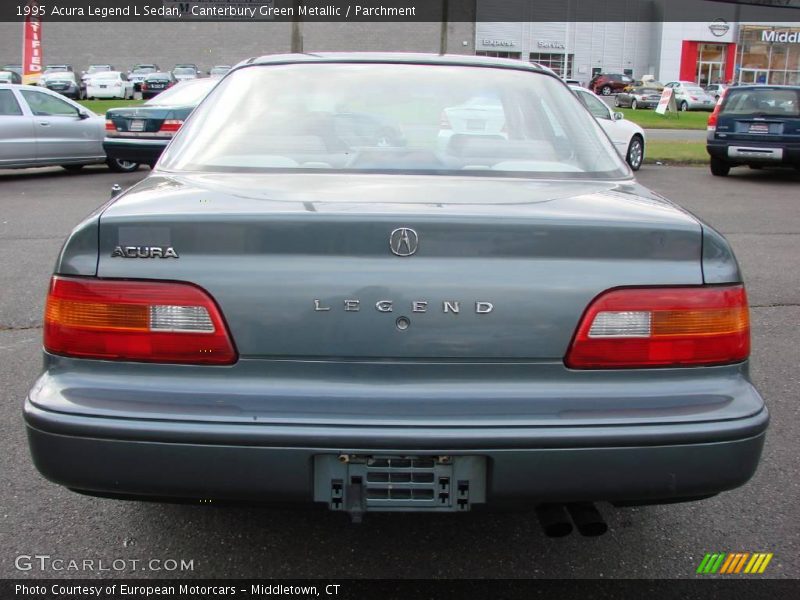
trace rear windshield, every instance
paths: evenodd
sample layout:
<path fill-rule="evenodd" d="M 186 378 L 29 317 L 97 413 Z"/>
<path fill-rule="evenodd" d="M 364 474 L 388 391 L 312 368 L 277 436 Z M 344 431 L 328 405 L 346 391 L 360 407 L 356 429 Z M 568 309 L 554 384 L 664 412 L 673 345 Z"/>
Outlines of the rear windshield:
<path fill-rule="evenodd" d="M 95 80 L 114 80 L 120 78 L 120 72 L 102 72 L 97 74 L 92 78 Z"/>
<path fill-rule="evenodd" d="M 165 91 L 146 103 L 147 105 L 156 106 L 195 106 L 201 102 L 217 82 L 216 80 L 203 79 L 190 82 L 180 83 Z"/>
<path fill-rule="evenodd" d="M 800 117 L 800 91 L 795 89 L 744 89 L 728 88 L 725 104 L 722 109 L 722 113 L 727 114 L 777 116 Z"/>
<path fill-rule="evenodd" d="M 168 170 L 218 171 L 309 170 L 404 172 L 529 176 L 544 173 L 566 177 L 627 177 L 628 171 L 597 123 L 563 83 L 547 75 L 512 69 L 434 65 L 328 63 L 262 66 L 241 69 L 226 77 L 186 124 L 162 159 L 161 167 Z"/>
<path fill-rule="evenodd" d="M 138 74 L 155 72 L 157 70 L 153 67 L 138 67 L 133 70 L 133 73 L 138 73 Z"/>

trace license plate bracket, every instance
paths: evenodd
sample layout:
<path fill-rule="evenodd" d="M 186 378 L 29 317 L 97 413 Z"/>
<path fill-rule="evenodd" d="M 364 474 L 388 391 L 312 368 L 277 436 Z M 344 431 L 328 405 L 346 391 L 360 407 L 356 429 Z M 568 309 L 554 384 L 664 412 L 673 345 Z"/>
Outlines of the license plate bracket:
<path fill-rule="evenodd" d="M 144 131 L 145 127 L 144 120 L 139 119 L 135 119 L 130 122 L 129 131 L 136 132 L 140 132 Z"/>
<path fill-rule="evenodd" d="M 466 512 L 474 504 L 486 502 L 486 457 L 480 456 L 327 454 L 314 456 L 314 501 L 327 503 L 331 510 L 349 513 L 354 520 L 359 520 L 364 512 Z"/>

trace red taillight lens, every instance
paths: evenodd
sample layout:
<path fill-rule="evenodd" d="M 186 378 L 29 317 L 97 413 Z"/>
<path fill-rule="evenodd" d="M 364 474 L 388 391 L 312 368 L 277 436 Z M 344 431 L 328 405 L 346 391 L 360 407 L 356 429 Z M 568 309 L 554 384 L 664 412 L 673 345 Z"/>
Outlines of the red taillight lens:
<path fill-rule="evenodd" d="M 566 366 L 576 369 L 621 368 L 712 365 L 739 362 L 748 358 L 750 347 L 749 313 L 745 290 L 742 285 L 730 286 L 665 288 L 637 288 L 613 290 L 602 294 L 592 302 L 581 320 L 565 360 Z"/>
<path fill-rule="evenodd" d="M 180 283 L 54 277 L 51 281 L 45 312 L 44 347 L 48 352 L 74 357 L 113 360 L 200 364 L 231 364 L 237 360 L 237 355 L 221 314 L 211 297 L 201 289 L 190 284 Z"/>
<path fill-rule="evenodd" d="M 106 119 L 105 124 L 105 131 L 110 132 L 115 132 L 118 130 L 117 129 L 113 121 L 109 119 Z"/>
<path fill-rule="evenodd" d="M 169 119 L 164 121 L 163 122 L 159 131 L 163 133 L 174 133 L 178 131 L 183 124 L 183 120 L 175 120 Z"/>
<path fill-rule="evenodd" d="M 148 89 L 148 85 L 144 82 L 143 81 L 140 85 L 140 90 L 145 91 Z"/>
<path fill-rule="evenodd" d="M 717 126 L 718 118 L 723 100 L 724 100 L 727 89 L 724 89 L 720 95 L 720 97 L 708 119 L 707 124 L 707 131 L 715 131 Z"/>

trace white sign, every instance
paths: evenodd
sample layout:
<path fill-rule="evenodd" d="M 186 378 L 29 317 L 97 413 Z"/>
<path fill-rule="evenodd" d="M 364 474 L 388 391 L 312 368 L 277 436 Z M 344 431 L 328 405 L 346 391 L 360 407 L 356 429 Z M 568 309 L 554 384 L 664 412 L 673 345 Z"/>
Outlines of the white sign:
<path fill-rule="evenodd" d="M 554 41 L 540 40 L 537 44 L 539 48 L 543 48 L 564 49 L 566 47 L 564 42 Z"/>
<path fill-rule="evenodd" d="M 516 46 L 516 42 L 511 40 L 483 39 L 481 44 L 485 46 L 498 47 L 512 47 Z"/>
<path fill-rule="evenodd" d="M 762 42 L 773 43 L 775 42 L 780 43 L 796 43 L 800 42 L 800 31 L 796 31 L 792 32 L 788 31 L 764 30 L 762 32 Z"/>
<path fill-rule="evenodd" d="M 657 107 L 655 110 L 656 113 L 664 115 L 668 110 L 675 111 L 676 107 L 674 97 L 674 90 L 671 88 L 664 88 L 660 99 Z"/>

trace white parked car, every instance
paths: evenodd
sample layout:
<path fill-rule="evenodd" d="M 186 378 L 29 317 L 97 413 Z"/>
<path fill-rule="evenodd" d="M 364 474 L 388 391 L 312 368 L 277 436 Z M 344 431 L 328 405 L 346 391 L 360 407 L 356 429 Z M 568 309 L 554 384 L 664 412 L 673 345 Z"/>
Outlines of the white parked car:
<path fill-rule="evenodd" d="M 484 136 L 488 138 L 507 139 L 505 128 L 506 119 L 503 107 L 498 98 L 480 96 L 476 96 L 459 105 L 446 108 L 442 111 L 438 136 L 438 147 L 440 152 L 449 152 L 464 138 L 478 136 Z"/>
<path fill-rule="evenodd" d="M 0 168 L 20 168 L 50 166 L 61 166 L 69 171 L 76 171 L 89 164 L 106 163 L 113 170 L 120 172 L 134 171 L 139 167 L 138 163 L 128 161 L 108 159 L 103 147 L 103 140 L 105 136 L 105 119 L 73 101 L 57 93 L 38 86 L 0 84 Z"/>
<path fill-rule="evenodd" d="M 639 170 L 643 162 L 645 151 L 645 137 L 644 130 L 636 124 L 624 119 L 624 114 L 617 112 L 612 112 L 609 106 L 599 97 L 590 90 L 576 86 L 570 86 L 573 92 L 589 110 L 609 137 L 619 153 L 626 161 L 634 171 Z"/>
<path fill-rule="evenodd" d="M 86 96 L 91 99 L 111 99 L 115 98 L 124 99 L 134 98 L 134 89 L 133 84 L 124 73 L 117 71 L 110 71 L 98 73 L 94 75 L 87 81 Z"/>
<path fill-rule="evenodd" d="M 674 90 L 676 105 L 680 111 L 695 110 L 705 110 L 712 111 L 716 103 L 716 98 L 707 92 L 697 84 L 693 82 L 683 81 L 673 81 L 665 84 L 665 88 L 671 88 Z"/>

